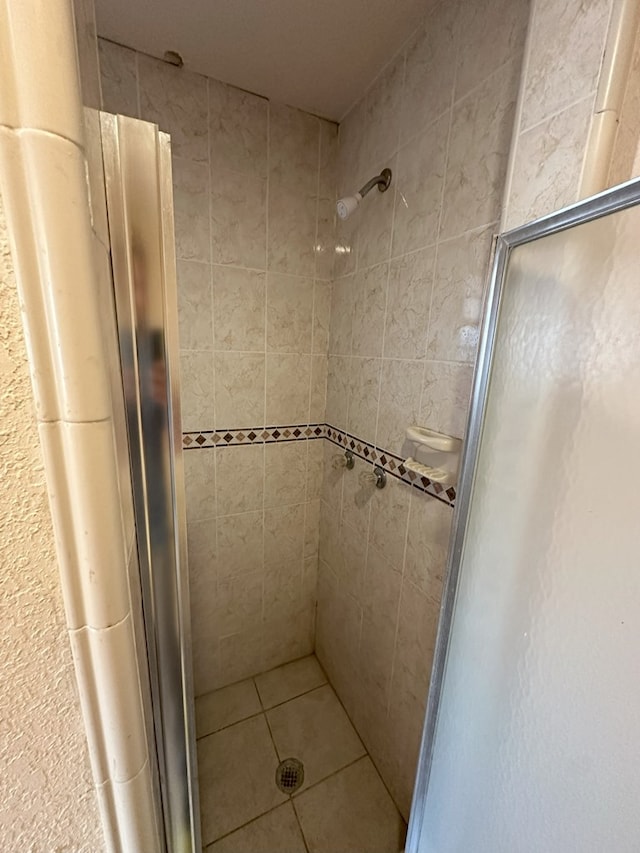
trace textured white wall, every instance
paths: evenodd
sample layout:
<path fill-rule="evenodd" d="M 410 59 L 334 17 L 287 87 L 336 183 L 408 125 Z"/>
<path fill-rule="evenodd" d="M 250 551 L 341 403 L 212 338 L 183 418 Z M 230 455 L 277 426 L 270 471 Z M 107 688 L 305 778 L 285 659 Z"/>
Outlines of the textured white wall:
<path fill-rule="evenodd" d="M 84 853 L 99 853 L 104 847 L 72 665 L 71 653 L 66 631 L 53 538 L 37 432 L 13 268 L 9 252 L 4 213 L 0 201 L 0 371 L 2 375 L 0 441 L 0 541 L 3 547 L 0 574 L 0 655 L 2 661 L 0 703 L 0 849 L 22 853 Z"/>

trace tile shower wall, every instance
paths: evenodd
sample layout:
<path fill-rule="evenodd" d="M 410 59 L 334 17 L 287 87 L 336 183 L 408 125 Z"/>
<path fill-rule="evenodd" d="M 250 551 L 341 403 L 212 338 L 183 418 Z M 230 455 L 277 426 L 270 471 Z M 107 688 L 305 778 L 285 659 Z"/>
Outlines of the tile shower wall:
<path fill-rule="evenodd" d="M 511 138 L 528 13 L 527 0 L 464 0 L 439 4 L 397 57 L 384 70 L 339 127 L 338 194 L 350 194 L 386 165 L 395 173 L 390 191 L 366 197 L 355 216 L 338 226 L 329 343 L 326 422 L 393 453 L 401 454 L 406 426 L 417 423 L 458 436 L 464 434 L 483 292 L 493 234 L 497 230 Z M 405 817 L 408 813 L 424 714 L 451 518 L 451 508 L 390 478 L 385 491 L 377 491 L 360 478 L 366 467 L 359 459 L 353 472 L 333 465 L 340 449 L 326 443 L 321 519 L 316 652 Z"/>
<path fill-rule="evenodd" d="M 105 41 L 100 46 L 104 109 L 155 121 L 172 136 L 182 382 L 183 428 L 187 431 L 239 429 L 324 422 L 332 264 L 337 126 Z M 323 440 L 301 441 L 190 449 L 184 453 L 192 601 L 192 627 L 196 694 L 201 694 L 313 651 Z"/>

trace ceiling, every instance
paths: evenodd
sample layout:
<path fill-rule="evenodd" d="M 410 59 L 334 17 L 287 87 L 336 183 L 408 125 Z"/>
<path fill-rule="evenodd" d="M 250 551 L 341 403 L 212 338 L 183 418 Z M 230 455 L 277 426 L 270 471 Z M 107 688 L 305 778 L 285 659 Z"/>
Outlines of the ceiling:
<path fill-rule="evenodd" d="M 101 36 L 161 58 L 167 50 L 177 51 L 182 57 L 186 68 L 338 122 L 361 96 L 379 71 L 401 46 L 425 13 L 426 0 L 96 0 L 98 31 Z"/>

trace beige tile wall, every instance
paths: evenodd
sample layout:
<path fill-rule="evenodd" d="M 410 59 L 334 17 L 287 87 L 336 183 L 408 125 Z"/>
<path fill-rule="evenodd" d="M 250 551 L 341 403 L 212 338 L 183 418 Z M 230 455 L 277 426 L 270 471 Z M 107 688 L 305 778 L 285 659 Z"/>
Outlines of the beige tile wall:
<path fill-rule="evenodd" d="M 383 196 L 374 191 L 347 222 L 338 225 L 336 265 L 330 325 L 327 422 L 400 455 L 406 428 L 414 422 L 459 436 L 464 434 L 483 292 L 493 233 L 498 229 L 528 15 L 527 0 L 461 0 L 439 5 L 340 125 L 338 162 L 339 194 L 350 194 L 386 165 L 395 172 L 391 189 Z M 404 815 L 408 814 L 424 712 L 452 511 L 447 506 L 390 478 L 386 489 L 378 492 L 360 478 L 367 466 L 358 460 L 354 471 L 333 467 L 339 449 L 327 443 L 321 514 L 317 653 Z"/>
<path fill-rule="evenodd" d="M 332 266 L 337 126 L 325 121 L 103 41 L 100 48 L 104 109 L 155 121 L 172 136 L 182 382 L 183 427 L 187 431 L 324 422 Z M 196 694 L 200 694 L 310 652 L 313 648 L 322 450 L 321 440 L 291 443 L 188 450 L 185 457 Z"/>
<path fill-rule="evenodd" d="M 503 225 L 505 229 L 512 228 L 577 201 L 581 196 L 581 184 L 609 26 L 614 0 L 592 0 L 588 4 L 578 0 L 556 3 L 551 0 L 532 0 L 528 42 L 523 69 L 509 180 L 506 188 Z"/>

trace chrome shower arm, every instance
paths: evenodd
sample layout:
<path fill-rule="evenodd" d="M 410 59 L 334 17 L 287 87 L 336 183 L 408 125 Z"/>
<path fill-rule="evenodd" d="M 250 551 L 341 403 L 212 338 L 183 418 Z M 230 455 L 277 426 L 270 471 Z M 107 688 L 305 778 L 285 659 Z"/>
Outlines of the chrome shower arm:
<path fill-rule="evenodd" d="M 385 192 L 388 188 L 390 184 L 392 175 L 391 170 L 386 167 L 380 174 L 370 179 L 359 191 L 359 195 L 363 198 L 377 185 L 380 192 Z"/>

